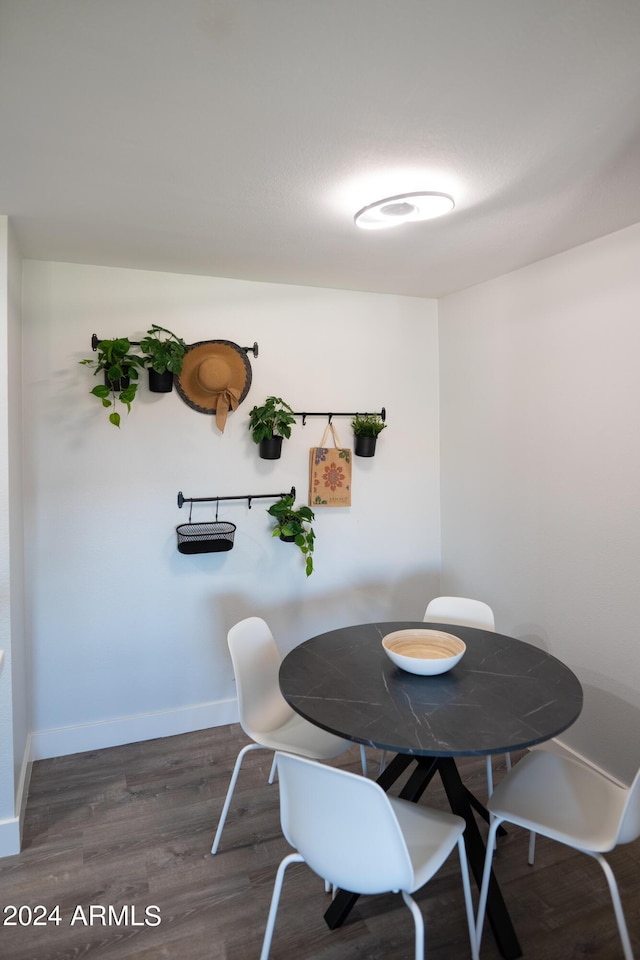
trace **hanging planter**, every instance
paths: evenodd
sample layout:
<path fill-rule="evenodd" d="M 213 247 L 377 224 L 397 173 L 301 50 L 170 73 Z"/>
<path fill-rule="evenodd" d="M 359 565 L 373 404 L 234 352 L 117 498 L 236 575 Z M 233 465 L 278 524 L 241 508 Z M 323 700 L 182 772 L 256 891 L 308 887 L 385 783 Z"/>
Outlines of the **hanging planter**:
<path fill-rule="evenodd" d="M 104 380 L 105 386 L 115 393 L 125 390 L 130 386 L 130 376 L 125 376 L 114 379 L 110 379 L 108 371 L 105 371 L 104 376 Z"/>
<path fill-rule="evenodd" d="M 140 343 L 141 348 L 144 354 L 143 360 L 148 369 L 149 377 L 149 388 L 151 392 L 166 393 L 173 391 L 174 375 L 179 375 L 182 370 L 184 355 L 187 349 L 185 342 L 171 331 L 154 323 Z"/>
<path fill-rule="evenodd" d="M 375 454 L 377 439 L 382 430 L 386 428 L 387 424 L 385 424 L 379 414 L 375 414 L 359 415 L 357 413 L 352 422 L 355 440 L 354 449 L 355 456 L 372 458 Z"/>
<path fill-rule="evenodd" d="M 148 380 L 150 392 L 159 393 L 167 393 L 173 391 L 174 374 L 169 370 L 159 373 L 150 366 L 148 369 Z"/>
<path fill-rule="evenodd" d="M 263 406 L 254 406 L 249 415 L 249 426 L 254 442 L 259 445 L 259 454 L 261 458 L 271 460 L 280 459 L 283 439 L 288 439 L 291 435 L 291 425 L 295 423 L 295 418 L 292 408 L 279 397 L 268 397 Z"/>
<path fill-rule="evenodd" d="M 126 338 L 96 340 L 95 349 L 98 357 L 79 361 L 85 365 L 94 367 L 94 376 L 100 371 L 104 373 L 104 385 L 97 385 L 89 392 L 97 397 L 105 408 L 113 408 L 108 418 L 110 423 L 119 428 L 122 417 L 116 408 L 117 402 L 122 403 L 129 413 L 137 391 L 138 369 L 144 366 L 142 358 L 129 352 L 132 343 Z"/>
<path fill-rule="evenodd" d="M 279 436 L 274 436 L 272 437 L 261 440 L 259 444 L 259 453 L 261 459 L 272 460 L 280 459 L 281 455 L 283 437 Z"/>
<path fill-rule="evenodd" d="M 356 456 L 365 457 L 373 457 L 375 454 L 377 439 L 376 437 L 360 436 L 355 436 L 354 452 Z"/>
<path fill-rule="evenodd" d="M 278 536 L 283 542 L 294 543 L 299 547 L 305 559 L 305 567 L 307 578 L 313 571 L 313 555 L 315 536 L 311 524 L 314 519 L 314 514 L 309 507 L 305 506 L 294 509 L 294 493 L 284 495 L 275 503 L 270 506 L 267 511 L 269 515 L 275 518 L 276 522 L 272 532 L 272 536 Z"/>

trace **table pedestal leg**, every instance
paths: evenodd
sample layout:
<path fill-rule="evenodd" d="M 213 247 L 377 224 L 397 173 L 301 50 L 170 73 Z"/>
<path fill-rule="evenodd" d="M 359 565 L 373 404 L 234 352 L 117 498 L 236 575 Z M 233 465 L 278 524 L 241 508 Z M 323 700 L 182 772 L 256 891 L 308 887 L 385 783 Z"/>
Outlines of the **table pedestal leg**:
<path fill-rule="evenodd" d="M 469 799 L 468 791 L 462 782 L 454 758 L 441 758 L 437 763 L 446 794 L 452 811 L 463 818 L 466 822 L 465 841 L 469 865 L 478 886 L 481 884 L 485 855 L 485 845 L 477 825 Z M 495 939 L 502 956 L 508 960 L 514 960 L 523 954 L 496 879 L 492 871 L 487 902 L 487 913 Z"/>
<path fill-rule="evenodd" d="M 470 868 L 478 886 L 481 884 L 485 853 L 485 846 L 473 813 L 473 806 L 486 818 L 487 812 L 462 783 L 454 758 L 417 758 L 399 754 L 390 763 L 377 781 L 387 791 L 412 762 L 417 762 L 416 768 L 400 793 L 401 798 L 415 802 L 419 800 L 435 773 L 439 772 L 452 811 L 466 820 L 465 843 Z M 487 901 L 487 915 L 498 947 L 505 960 L 514 960 L 523 955 L 499 887 L 492 873 Z M 339 926 L 345 921 L 360 895 L 344 890 L 338 890 L 324 915 L 325 921 L 331 930 Z"/>

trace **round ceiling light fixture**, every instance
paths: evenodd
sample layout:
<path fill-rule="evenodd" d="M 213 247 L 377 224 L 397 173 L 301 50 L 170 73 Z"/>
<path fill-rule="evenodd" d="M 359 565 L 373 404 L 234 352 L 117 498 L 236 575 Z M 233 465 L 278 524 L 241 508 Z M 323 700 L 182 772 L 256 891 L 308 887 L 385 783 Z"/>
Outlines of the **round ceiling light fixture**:
<path fill-rule="evenodd" d="M 431 219 L 441 216 L 451 211 L 455 205 L 453 198 L 447 194 L 429 191 L 401 194 L 377 201 L 364 207 L 355 214 L 354 219 L 355 224 L 364 229 L 385 229 L 400 225 L 407 222 L 413 222 Z"/>

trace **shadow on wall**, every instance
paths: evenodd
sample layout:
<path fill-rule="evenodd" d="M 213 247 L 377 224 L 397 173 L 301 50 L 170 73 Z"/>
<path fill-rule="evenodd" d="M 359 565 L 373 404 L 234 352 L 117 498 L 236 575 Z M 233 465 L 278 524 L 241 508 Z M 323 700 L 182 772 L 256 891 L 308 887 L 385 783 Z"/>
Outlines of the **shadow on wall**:
<path fill-rule="evenodd" d="M 580 677 L 584 694 L 583 710 L 575 723 L 558 737 L 559 741 L 578 753 L 585 756 L 620 780 L 630 784 L 640 766 L 640 709 L 622 697 L 599 685 L 600 677 L 593 681 Z"/>
<path fill-rule="evenodd" d="M 254 616 L 262 617 L 269 625 L 283 656 L 306 639 L 324 632 L 353 624 L 378 621 L 409 620 L 421 621 L 429 598 L 436 595 L 439 585 L 439 571 L 423 570 L 394 581 L 368 581 L 320 596 L 298 597 L 286 603 L 262 604 L 250 603 L 245 595 L 227 594 L 213 598 L 212 623 L 218 624 L 225 633 L 222 643 L 226 645 L 226 632 L 233 624 L 247 617 Z"/>

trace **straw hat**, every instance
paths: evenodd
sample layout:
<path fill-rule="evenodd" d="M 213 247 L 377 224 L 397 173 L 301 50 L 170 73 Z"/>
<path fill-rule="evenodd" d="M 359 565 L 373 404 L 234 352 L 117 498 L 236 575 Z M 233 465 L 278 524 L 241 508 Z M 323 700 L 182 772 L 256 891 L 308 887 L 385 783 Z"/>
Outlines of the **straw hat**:
<path fill-rule="evenodd" d="M 251 367 L 245 350 L 233 342 L 226 340 L 209 340 L 196 343 L 190 346 L 184 356 L 182 371 L 176 380 L 177 391 L 188 405 L 199 412 L 207 414 L 215 414 L 218 428 L 223 432 L 229 410 L 234 410 L 245 398 L 250 388 L 252 377 Z"/>

